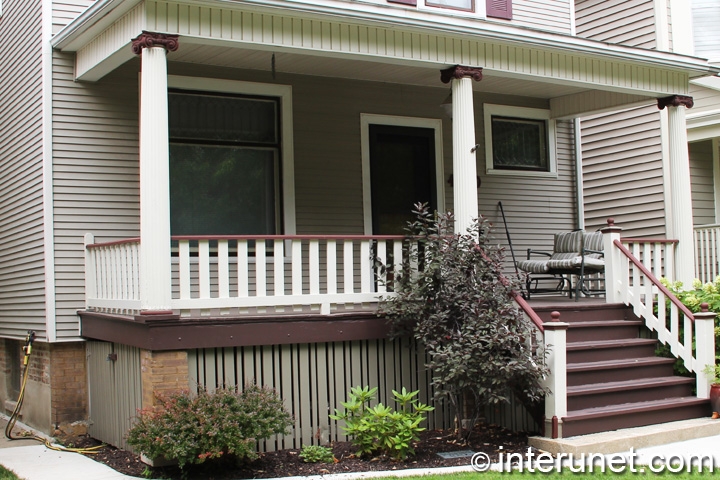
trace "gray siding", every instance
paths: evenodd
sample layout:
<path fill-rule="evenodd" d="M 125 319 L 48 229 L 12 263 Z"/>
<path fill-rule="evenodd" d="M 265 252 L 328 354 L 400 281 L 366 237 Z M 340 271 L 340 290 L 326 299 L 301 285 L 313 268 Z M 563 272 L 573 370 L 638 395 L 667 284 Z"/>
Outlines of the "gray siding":
<path fill-rule="evenodd" d="M 559 33 L 570 34 L 571 30 L 571 19 L 570 2 L 575 0 L 513 0 L 513 14 L 512 25 L 543 30 Z"/>
<path fill-rule="evenodd" d="M 138 61 L 134 61 L 95 84 L 72 82 L 72 58 L 56 54 L 55 62 L 54 171 L 58 319 L 60 336 L 70 337 L 77 332 L 76 310 L 84 306 L 83 234 L 92 232 L 98 241 L 107 241 L 139 235 L 138 130 Z M 360 127 L 360 113 L 433 118 L 442 118 L 443 124 L 444 182 L 452 171 L 452 125 L 438 107 L 447 95 L 447 88 L 427 88 L 280 74 L 275 82 L 292 85 L 293 91 L 296 221 L 298 234 L 363 234 L 363 218 Z M 483 147 L 478 148 L 478 173 L 484 182 L 478 192 L 481 212 L 498 225 L 497 201 L 504 200 L 511 225 L 512 240 L 523 248 L 552 245 L 552 232 L 574 228 L 576 221 L 574 202 L 574 176 L 571 123 L 562 123 L 558 129 L 558 178 L 541 179 L 484 175 Z M 171 63 L 168 72 L 174 75 L 196 75 L 256 82 L 272 83 L 269 73 Z M 483 138 L 482 104 L 487 103 L 546 108 L 547 102 L 518 97 L 486 96 L 478 93 L 475 98 L 476 134 L 479 144 Z M 452 209 L 452 188 L 446 184 L 447 207 Z"/>
<path fill-rule="evenodd" d="M 718 28 L 718 21 L 720 18 L 720 3 L 715 0 L 692 0 L 692 15 L 695 55 L 701 57 L 710 59 L 715 61 L 720 60 L 720 31 Z"/>
<path fill-rule="evenodd" d="M 588 231 L 604 226 L 608 217 L 615 217 L 615 223 L 623 228 L 623 236 L 665 236 L 665 221 L 662 155 L 660 137 L 659 112 L 655 104 L 619 112 L 581 119 L 585 218 Z"/>
<path fill-rule="evenodd" d="M 606 42 L 651 49 L 656 47 L 655 21 L 653 1 L 647 0 L 575 0 L 576 18 L 576 32 L 577 36 Z"/>
<path fill-rule="evenodd" d="M 689 95 L 693 97 L 694 105 L 692 109 L 687 111 L 686 115 L 691 116 L 696 116 L 705 113 L 711 113 L 720 109 L 720 91 L 713 89 L 703 87 L 696 85 L 690 84 L 690 90 Z"/>
<path fill-rule="evenodd" d="M 3 87 L 0 99 L 0 229 L 0 332 L 2 336 L 24 338 L 28 329 L 34 329 L 41 338 L 45 336 L 43 194 L 41 26 L 41 2 L 37 0 L 4 0 L 0 27 L 0 83 Z"/>
<path fill-rule="evenodd" d="M 693 225 L 706 225 L 715 223 L 715 213 L 713 159 L 712 141 L 706 141 L 690 143 L 689 146 L 693 220 Z"/>
<path fill-rule="evenodd" d="M 73 82 L 73 57 L 55 52 L 54 56 L 53 81 L 53 148 L 54 164 L 53 179 L 54 201 L 56 285 L 57 331 L 58 339 L 76 337 L 78 333 L 77 309 L 84 307 L 84 261 L 83 234 L 91 232 L 101 241 L 139 236 L 138 122 L 137 65 L 132 63 L 95 84 Z"/>
<path fill-rule="evenodd" d="M 52 33 L 54 34 L 68 24 L 84 10 L 95 2 L 95 0 L 63 0 L 59 1 L 55 0 L 52 4 Z"/>

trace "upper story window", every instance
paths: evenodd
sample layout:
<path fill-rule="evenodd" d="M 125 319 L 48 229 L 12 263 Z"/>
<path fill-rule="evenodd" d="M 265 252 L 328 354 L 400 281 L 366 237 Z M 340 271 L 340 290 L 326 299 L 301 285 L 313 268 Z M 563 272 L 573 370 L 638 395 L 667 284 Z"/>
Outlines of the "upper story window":
<path fill-rule="evenodd" d="M 485 104 L 484 111 L 486 154 L 486 168 L 488 174 L 544 176 L 556 176 L 555 147 L 555 122 L 549 118 L 548 110 Z"/>
<path fill-rule="evenodd" d="M 481 17 L 484 16 L 490 18 L 512 19 L 512 0 L 476 0 L 448 0 L 425 0 L 425 5 L 429 7 L 438 8 L 444 8 L 475 13 Z M 388 0 L 389 2 L 398 3 L 405 3 L 412 2 L 411 4 L 415 5 L 415 0 Z"/>

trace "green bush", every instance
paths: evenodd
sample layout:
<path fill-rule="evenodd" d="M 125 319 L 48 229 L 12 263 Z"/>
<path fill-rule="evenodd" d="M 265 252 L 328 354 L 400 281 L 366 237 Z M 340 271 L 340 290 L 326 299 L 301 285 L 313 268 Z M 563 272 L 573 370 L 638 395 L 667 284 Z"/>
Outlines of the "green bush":
<path fill-rule="evenodd" d="M 323 446 L 311 445 L 304 445 L 301 450 L 299 457 L 306 463 L 333 463 L 335 459 L 331 448 Z"/>
<path fill-rule="evenodd" d="M 256 458 L 256 441 L 278 434 L 284 434 L 293 423 L 291 416 L 283 407 L 283 402 L 272 389 L 249 384 L 242 392 L 234 388 L 222 388 L 210 394 L 202 388 L 196 396 L 186 392 L 159 398 L 161 402 L 161 408 L 140 410 L 136 423 L 129 430 L 127 436 L 128 443 L 149 458 L 163 457 L 177 461 L 181 469 L 187 464 L 200 464 L 209 459 L 218 458 L 224 455 L 232 455 L 239 460 L 252 460 Z"/>
<path fill-rule="evenodd" d="M 358 448 L 358 456 L 368 455 L 377 452 L 391 457 L 397 460 L 404 460 L 409 455 L 414 455 L 413 442 L 419 440 L 418 434 L 426 429 L 418 425 L 427 418 L 421 414 L 434 410 L 434 408 L 418 402 L 415 398 L 419 391 L 408 392 L 404 387 L 401 392 L 392 391 L 395 401 L 399 406 L 397 411 L 380 403 L 374 407 L 370 407 L 369 403 L 374 400 L 377 387 L 371 389 L 358 387 L 351 388 L 349 401 L 341 404 L 346 408 L 343 413 L 335 410 L 336 414 L 329 417 L 336 420 L 344 420 L 347 425 L 343 428 L 348 436 L 352 437 L 352 444 Z"/>

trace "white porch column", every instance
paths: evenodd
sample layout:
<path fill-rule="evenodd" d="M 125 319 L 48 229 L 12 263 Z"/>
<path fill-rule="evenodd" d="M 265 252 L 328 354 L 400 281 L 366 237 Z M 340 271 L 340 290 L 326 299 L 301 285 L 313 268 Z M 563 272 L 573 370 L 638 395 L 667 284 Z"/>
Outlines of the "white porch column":
<path fill-rule="evenodd" d="M 554 310 L 551 314 L 551 322 L 543 323 L 544 333 L 544 344 L 548 351 L 546 358 L 546 362 L 550 372 L 543 384 L 550 390 L 545 399 L 545 436 L 551 438 L 563 438 L 562 429 L 562 418 L 567 416 L 567 346 L 566 335 L 569 324 L 559 321 L 560 313 Z"/>
<path fill-rule="evenodd" d="M 672 231 L 667 234 L 679 241 L 675 253 L 675 280 L 681 280 L 685 286 L 690 287 L 695 277 L 695 269 L 691 189 L 688 145 L 685 115 L 685 109 L 693 107 L 693 98 L 686 96 L 676 95 L 658 100 L 658 107 L 662 109 L 668 106 L 669 159 L 671 192 L 670 190 Z"/>
<path fill-rule="evenodd" d="M 441 78 L 444 84 L 451 81 L 452 102 L 453 140 L 453 180 L 454 202 L 455 228 L 457 233 L 465 233 L 479 215 L 478 209 L 475 125 L 473 102 L 472 80 L 480 81 L 482 77 L 482 68 L 465 67 L 460 65 L 441 71 Z"/>
<path fill-rule="evenodd" d="M 141 314 L 164 314 L 171 313 L 170 198 L 169 193 L 169 148 L 166 50 L 174 51 L 178 48 L 177 36 L 144 32 L 131 43 L 134 53 L 141 55 L 140 130 L 140 250 L 139 261 Z"/>

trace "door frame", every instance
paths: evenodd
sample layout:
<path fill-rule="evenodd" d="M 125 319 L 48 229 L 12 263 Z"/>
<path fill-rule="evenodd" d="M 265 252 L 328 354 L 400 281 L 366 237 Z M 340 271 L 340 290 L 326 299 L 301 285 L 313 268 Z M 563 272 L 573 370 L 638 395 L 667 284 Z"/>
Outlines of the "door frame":
<path fill-rule="evenodd" d="M 363 201 L 364 235 L 372 235 L 372 207 L 370 165 L 370 143 L 369 128 L 370 124 L 425 128 L 434 130 L 435 158 L 435 168 L 437 207 L 438 212 L 445 212 L 444 169 L 444 164 L 442 144 L 442 119 L 369 114 L 361 113 L 361 147 L 362 167 Z"/>

